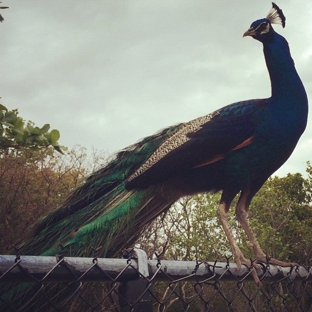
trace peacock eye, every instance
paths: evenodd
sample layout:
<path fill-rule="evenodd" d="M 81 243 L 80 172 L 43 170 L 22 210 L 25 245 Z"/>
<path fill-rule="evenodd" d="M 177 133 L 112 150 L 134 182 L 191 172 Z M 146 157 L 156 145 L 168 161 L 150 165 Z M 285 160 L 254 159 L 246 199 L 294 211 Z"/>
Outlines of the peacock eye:
<path fill-rule="evenodd" d="M 267 25 L 267 23 L 261 23 L 258 28 L 258 30 L 262 31 L 266 29 Z"/>
<path fill-rule="evenodd" d="M 261 34 L 267 33 L 269 30 L 269 24 L 265 22 L 263 23 L 261 23 L 257 29 L 260 33 Z"/>

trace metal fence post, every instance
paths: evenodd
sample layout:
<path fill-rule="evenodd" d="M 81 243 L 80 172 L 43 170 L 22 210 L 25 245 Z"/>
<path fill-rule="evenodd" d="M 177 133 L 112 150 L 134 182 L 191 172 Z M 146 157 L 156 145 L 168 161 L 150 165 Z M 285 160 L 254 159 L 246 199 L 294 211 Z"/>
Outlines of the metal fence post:
<path fill-rule="evenodd" d="M 121 283 L 118 289 L 119 295 L 119 299 L 121 312 L 152 312 L 153 306 L 153 298 L 151 294 L 152 289 L 152 285 L 148 278 L 149 278 L 149 273 L 147 256 L 144 250 L 138 249 L 133 249 L 128 256 L 128 257 L 137 261 L 138 265 L 138 271 L 139 275 L 138 279 L 132 281 L 126 282 Z"/>

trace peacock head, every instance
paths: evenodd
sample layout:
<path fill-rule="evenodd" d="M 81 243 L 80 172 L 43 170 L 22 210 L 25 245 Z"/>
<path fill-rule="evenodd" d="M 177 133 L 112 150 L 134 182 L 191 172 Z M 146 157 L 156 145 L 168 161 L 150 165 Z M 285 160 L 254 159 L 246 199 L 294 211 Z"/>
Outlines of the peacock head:
<path fill-rule="evenodd" d="M 261 42 L 267 42 L 272 40 L 274 34 L 274 30 L 273 29 L 272 24 L 280 24 L 284 29 L 286 19 L 281 9 L 273 2 L 272 3 L 272 7 L 268 14 L 266 18 L 260 19 L 252 23 L 250 27 L 243 35 L 243 37 L 248 36 L 250 36 L 257 40 Z"/>

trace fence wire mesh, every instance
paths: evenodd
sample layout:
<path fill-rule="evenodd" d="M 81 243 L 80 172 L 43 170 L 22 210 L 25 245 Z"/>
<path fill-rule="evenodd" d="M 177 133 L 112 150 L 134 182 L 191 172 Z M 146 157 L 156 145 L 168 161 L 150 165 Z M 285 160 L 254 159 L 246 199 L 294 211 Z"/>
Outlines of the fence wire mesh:
<path fill-rule="evenodd" d="M 127 259 L 79 258 L 15 256 L 0 256 L 0 311 L 137 311 L 213 311 L 217 312 L 226 311 L 262 311 L 312 311 L 312 270 L 308 267 L 282 268 L 262 263 L 256 271 L 262 283 L 261 287 L 257 286 L 251 276 L 254 269 L 243 267 L 237 272 L 236 264 L 230 263 L 228 258 L 225 262 L 189 261 L 147 260 L 145 252 L 139 250 L 135 250 L 127 254 Z"/>

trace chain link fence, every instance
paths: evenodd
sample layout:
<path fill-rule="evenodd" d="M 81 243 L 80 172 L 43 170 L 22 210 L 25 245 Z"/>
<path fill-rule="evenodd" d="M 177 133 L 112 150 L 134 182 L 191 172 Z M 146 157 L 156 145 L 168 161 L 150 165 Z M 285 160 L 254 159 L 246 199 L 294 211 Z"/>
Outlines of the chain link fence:
<path fill-rule="evenodd" d="M 230 263 L 228 258 L 225 262 L 188 261 L 173 261 L 163 260 L 159 257 L 155 260 L 148 260 L 144 251 L 137 249 L 125 253 L 125 259 L 81 258 L 66 257 L 0 256 L 0 311 L 112 311 L 116 312 L 135 311 L 213 311 L 217 312 L 226 311 L 275 311 L 312 311 L 312 271 L 310 267 L 301 267 L 283 268 L 266 264 L 260 264 L 256 272 L 262 284 L 261 288 L 257 286 L 252 277 L 253 268 L 248 268 L 244 266 L 237 272 L 236 264 Z"/>

